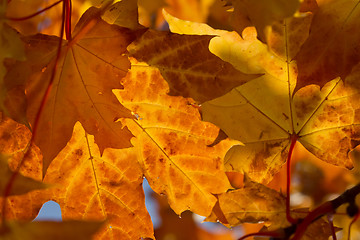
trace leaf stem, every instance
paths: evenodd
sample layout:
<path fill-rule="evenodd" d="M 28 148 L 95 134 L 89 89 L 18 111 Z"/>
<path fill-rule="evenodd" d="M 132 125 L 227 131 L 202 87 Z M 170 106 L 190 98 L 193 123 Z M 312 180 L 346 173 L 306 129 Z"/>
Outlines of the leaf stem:
<path fill-rule="evenodd" d="M 65 30 L 66 38 L 69 42 L 70 41 L 72 37 L 71 36 L 71 20 L 72 4 L 71 0 L 63 0 L 65 5 Z"/>
<path fill-rule="evenodd" d="M 4 226 L 5 220 L 6 207 L 7 199 L 10 195 L 10 193 L 16 178 L 18 176 L 21 166 L 24 164 L 25 160 L 30 154 L 31 147 L 35 139 L 40 118 L 42 113 L 51 91 L 56 73 L 58 62 L 60 58 L 63 38 L 64 33 L 65 19 L 65 5 L 63 0 L 62 20 L 59 41 L 55 60 L 54 65 L 52 69 L 50 80 L 41 102 L 40 106 L 37 112 L 32 129 L 32 136 L 29 142 L 30 142 L 29 147 L 25 151 L 23 156 L 18 165 L 16 169 L 11 176 L 7 184 L 3 193 L 2 217 L 2 226 Z"/>
<path fill-rule="evenodd" d="M 286 194 L 287 192 L 286 199 L 286 215 L 287 221 L 293 224 L 295 224 L 299 221 L 298 220 L 291 217 L 290 210 L 290 197 L 291 179 L 291 159 L 294 148 L 298 137 L 296 134 L 292 134 L 290 138 L 291 141 L 287 159 L 287 175 Z"/>
<path fill-rule="evenodd" d="M 292 240 L 300 240 L 309 225 L 326 214 L 335 212 L 336 209 L 342 205 L 346 203 L 354 202 L 355 197 L 360 193 L 360 183 L 359 183 L 352 188 L 347 190 L 342 194 L 336 198 L 330 201 L 328 201 L 316 208 L 307 215 L 298 225 L 294 236 Z"/>
<path fill-rule="evenodd" d="M 6 17 L 7 20 L 16 21 L 20 21 L 27 20 L 36 16 L 50 9 L 55 6 L 61 2 L 63 2 L 63 0 L 60 0 L 56 2 L 47 7 L 46 7 L 43 9 L 30 15 L 22 17 Z"/>

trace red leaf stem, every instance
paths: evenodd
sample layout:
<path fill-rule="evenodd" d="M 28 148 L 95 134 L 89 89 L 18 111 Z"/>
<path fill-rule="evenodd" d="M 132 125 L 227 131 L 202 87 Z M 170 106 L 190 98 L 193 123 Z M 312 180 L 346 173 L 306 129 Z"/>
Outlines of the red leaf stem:
<path fill-rule="evenodd" d="M 62 22 L 60 32 L 59 42 L 57 50 L 54 66 L 52 70 L 51 77 L 49 82 L 45 93 L 43 97 L 35 118 L 34 123 L 32 127 L 32 138 L 31 136 L 29 147 L 25 150 L 24 155 L 20 161 L 16 169 L 11 176 L 6 186 L 3 194 L 2 219 L 2 225 L 5 222 L 7 197 L 9 197 L 12 187 L 21 167 L 26 159 L 30 153 L 31 145 L 33 144 L 36 134 L 39 123 L 40 118 L 51 91 L 56 73 L 58 62 L 60 58 L 62 44 L 65 22 L 65 5 L 63 1 L 63 7 Z"/>
<path fill-rule="evenodd" d="M 65 29 L 66 39 L 70 41 L 71 39 L 71 20 L 72 4 L 71 0 L 64 0 L 65 6 Z"/>
<path fill-rule="evenodd" d="M 296 134 L 294 134 L 290 136 L 291 142 L 288 154 L 287 161 L 287 179 L 286 194 L 287 192 L 286 199 L 286 215 L 287 221 L 293 224 L 295 224 L 299 221 L 298 220 L 291 217 L 290 210 L 290 197 L 291 179 L 291 159 L 294 148 L 298 137 Z"/>

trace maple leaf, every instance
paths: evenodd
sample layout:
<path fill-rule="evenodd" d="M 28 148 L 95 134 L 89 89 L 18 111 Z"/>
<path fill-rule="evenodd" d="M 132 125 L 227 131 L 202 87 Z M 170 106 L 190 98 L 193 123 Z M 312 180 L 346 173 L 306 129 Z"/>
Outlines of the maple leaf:
<path fill-rule="evenodd" d="M 63 222 L 30 222 L 26 223 L 10 222 L 6 223 L 6 228 L 5 232 L 1 232 L 0 235 L 2 239 L 11 240 L 46 240 L 50 239 L 59 240 L 63 239 L 76 240 L 87 240 L 91 238 L 101 226 L 104 223 L 100 222 L 92 222 L 70 221 L 65 221 Z"/>
<path fill-rule="evenodd" d="M 297 70 L 295 62 L 291 61 L 291 57 L 296 55 L 306 38 L 302 34 L 305 29 L 297 27 L 310 28 L 311 14 L 301 18 L 294 18 L 286 20 L 283 24 L 281 32 L 275 28 L 271 31 L 270 52 L 256 40 L 255 32 L 250 29 L 245 29 L 242 41 L 233 34 L 211 29 L 203 25 L 189 22 L 184 26 L 179 24 L 179 20 L 170 19 L 170 28 L 183 33 L 189 32 L 193 34 L 198 27 L 200 33 L 216 32 L 220 36 L 209 45 L 213 53 L 220 53 L 222 58 L 251 73 L 260 72 L 265 72 L 264 76 L 253 80 L 233 90 L 222 97 L 206 103 L 202 104 L 203 119 L 212 122 L 221 127 L 229 137 L 243 142 L 245 146 L 234 146 L 228 153 L 225 159 L 226 170 L 245 172 L 252 178 L 260 182 L 267 182 L 271 180 L 271 176 L 275 174 L 285 162 L 292 135 L 296 134 L 303 145 L 314 154 L 323 160 L 333 164 L 349 168 L 353 166 L 346 153 L 357 145 L 358 119 L 350 112 L 356 112 L 358 108 L 354 100 L 358 93 L 355 81 L 350 79 L 344 81 L 353 88 L 344 87 L 341 80 L 334 80 L 327 90 L 310 86 L 292 96 L 296 84 Z M 338 104 L 350 105 L 345 112 L 341 108 L 332 106 L 334 97 L 342 91 L 343 97 Z M 337 121 L 324 119 L 326 114 L 331 114 L 335 116 L 348 114 L 345 120 Z M 313 124 L 319 117 L 324 121 L 321 127 Z M 284 51 L 284 39 L 294 39 L 287 44 Z M 334 147 L 335 142 L 342 142 L 341 146 Z M 247 62 L 244 67 L 238 64 Z M 234 49 L 242 50 L 234 53 Z"/>
<path fill-rule="evenodd" d="M 123 127 L 120 122 L 114 122 L 121 117 L 132 117 L 131 112 L 121 105 L 110 90 L 122 87 L 118 80 L 125 75 L 130 65 L 127 57 L 123 56 L 127 46 L 135 37 L 135 32 L 115 25 L 110 25 L 99 18 L 99 10 L 91 7 L 83 16 L 75 28 L 72 41 L 64 41 L 61 51 L 61 56 L 58 62 L 58 68 L 48 100 L 42 112 L 35 138 L 35 142 L 42 151 L 44 158 L 44 173 L 48 167 L 51 161 L 67 143 L 71 136 L 73 127 L 76 121 L 80 121 L 88 133 L 95 135 L 95 140 L 99 146 L 101 152 L 108 147 L 121 148 L 131 146 L 129 140 L 132 136 L 128 129 Z M 5 81 L 11 82 L 13 78 L 19 78 L 26 83 L 26 96 L 29 104 L 27 113 L 30 123 L 34 124 L 35 118 L 43 96 L 48 86 L 56 59 L 56 51 L 59 40 L 57 37 L 38 34 L 34 36 L 23 37 L 26 47 L 27 62 L 20 62 L 11 68 L 6 77 Z"/>
<path fill-rule="evenodd" d="M 237 88 L 223 97 L 204 104 L 202 109 L 204 118 L 219 125 L 230 137 L 242 141 L 246 147 L 236 146 L 229 151 L 226 157 L 225 163 L 229 171 L 237 170 L 248 172 L 251 177 L 261 182 L 268 182 L 273 174 L 277 172 L 286 158 L 292 134 L 296 134 L 300 143 L 311 152 L 322 160 L 335 165 L 352 168 L 352 162 L 348 157 L 348 152 L 358 144 L 359 138 L 359 118 L 358 113 L 359 105 L 356 100 L 359 96 L 358 86 L 355 79 L 359 70 L 353 71 L 354 77 L 349 77 L 344 81 L 337 79 L 330 82 L 321 90 L 313 84 L 299 90 L 292 99 L 287 82 L 281 82 L 272 78 L 262 78 L 245 86 Z M 239 123 L 245 124 L 246 128 L 239 128 Z M 238 126 L 234 129 L 234 120 Z M 251 119 L 257 119 L 256 123 Z M 260 80 L 263 87 L 260 87 Z M 220 109 L 221 114 L 217 114 Z M 242 114 L 246 112 L 246 117 Z M 266 93 L 266 97 L 262 94 Z"/>
<path fill-rule="evenodd" d="M 169 23 L 171 30 L 181 33 L 193 34 L 197 32 L 204 34 L 216 34 L 220 37 L 214 38 L 209 47 L 214 54 L 218 54 L 223 59 L 232 63 L 239 69 L 247 73 L 266 73 L 261 77 L 253 80 L 233 90 L 222 97 L 202 104 L 203 120 L 212 122 L 221 127 L 230 138 L 241 141 L 245 146 L 235 146 L 230 149 L 225 158 L 226 171 L 235 171 L 246 172 L 251 178 L 260 182 L 269 182 L 274 174 L 279 170 L 285 161 L 290 141 L 290 137 L 298 124 L 303 124 L 292 120 L 293 102 L 292 96 L 296 82 L 297 71 L 295 63 L 290 61 L 292 56 L 295 56 L 306 39 L 303 35 L 304 29 L 310 29 L 311 15 L 306 15 L 301 18 L 294 18 L 286 20 L 282 26 L 281 31 L 274 27 L 270 32 L 269 51 L 267 46 L 257 40 L 255 31 L 252 27 L 244 30 L 242 39 L 235 33 L 225 31 L 215 30 L 204 24 L 192 23 L 177 19 L 165 13 L 165 17 Z M 353 166 L 345 153 L 337 161 L 334 155 L 325 160 L 336 164 L 349 167 Z M 288 42 L 284 51 L 284 39 L 292 38 L 293 42 Z M 297 102 L 297 113 L 301 114 L 302 109 Z M 348 148 L 354 148 L 348 141 Z M 304 105 L 312 101 L 307 101 Z M 315 154 L 320 157 L 319 153 Z M 341 139 L 343 135 L 337 139 Z"/>
<path fill-rule="evenodd" d="M 266 41 L 267 30 L 266 28 L 272 25 L 276 21 L 281 21 L 285 19 L 293 16 L 298 9 L 300 5 L 299 0 L 235 0 L 230 2 L 234 8 L 232 19 L 232 24 L 235 30 L 241 35 L 244 29 L 249 26 L 255 26 L 257 30 L 258 36 L 259 39 L 264 42 Z"/>
<path fill-rule="evenodd" d="M 212 36 L 190 36 L 149 30 L 139 39 L 130 45 L 128 49 L 131 56 L 150 65 L 158 68 L 164 78 L 168 81 L 170 88 L 170 95 L 180 95 L 186 97 L 190 97 L 199 102 L 203 102 L 220 96 L 232 89 L 233 87 L 238 86 L 258 76 L 245 74 L 237 70 L 230 64 L 223 61 L 209 51 L 208 46 Z"/>
<path fill-rule="evenodd" d="M 100 158 L 100 152 L 91 135 L 87 135 L 79 123 L 75 123 L 73 136 L 67 145 L 54 160 L 49 169 L 44 179 L 45 182 L 50 183 L 57 186 L 48 197 L 58 202 L 61 206 L 63 219 L 102 220 L 106 220 L 105 226 L 97 233 L 97 239 L 128 239 L 153 238 L 153 231 L 150 217 L 145 208 L 145 199 L 142 184 L 143 179 L 141 170 L 136 158 L 136 153 L 134 148 L 121 149 L 106 149 Z"/>
<path fill-rule="evenodd" d="M 127 125 L 137 138 L 131 141 L 136 149 L 144 174 L 153 190 L 158 193 L 166 195 L 172 209 L 178 214 L 186 210 L 190 210 L 198 214 L 205 216 L 209 214 L 216 201 L 214 194 L 224 192 L 231 187 L 223 170 L 222 158 L 229 147 L 235 143 L 228 140 L 214 147 L 207 146 L 215 140 L 219 129 L 212 124 L 201 121 L 198 110 L 188 103 L 194 100 L 166 95 L 170 89 L 158 70 L 143 63 L 138 63 L 134 60 L 132 67 L 127 76 L 121 81 L 126 90 L 119 90 L 118 94 L 120 102 L 132 111 L 138 118 L 125 120 Z M 132 94 L 136 90 L 136 95 Z"/>
<path fill-rule="evenodd" d="M 262 59 L 261 63 L 267 72 L 265 75 L 233 90 L 226 95 L 202 105 L 203 116 L 204 120 L 212 122 L 221 127 L 228 136 L 244 143 L 246 147 L 238 146 L 233 147 L 228 153 L 225 160 L 226 170 L 245 172 L 253 179 L 260 182 L 268 182 L 271 178 L 280 168 L 285 161 L 292 136 L 296 135 L 299 141 L 311 152 L 322 160 L 335 165 L 352 168 L 352 163 L 347 153 L 357 145 L 359 130 L 358 126 L 359 120 L 357 113 L 359 107 L 355 100 L 359 93 L 356 81 L 352 78 L 334 80 L 321 89 L 313 85 L 301 89 L 292 97 L 296 80 L 296 66 L 294 62 L 290 62 L 289 53 L 297 53 L 294 49 L 298 49 L 299 43 L 293 46 L 287 45 L 288 49 L 281 56 L 281 52 L 277 52 L 279 59 L 268 57 L 269 61 Z M 287 21 L 284 27 L 292 27 Z M 353 75 L 358 75 L 354 69 Z M 305 17 L 303 21 L 309 21 Z M 287 35 L 282 35 L 287 39 Z M 239 126 L 247 126 L 243 128 Z"/>
<path fill-rule="evenodd" d="M 360 52 L 359 45 L 360 35 L 355 29 L 359 29 L 360 25 L 358 20 L 360 16 L 360 9 L 358 1 L 354 0 L 350 1 L 321 1 L 312 21 L 309 37 L 303 45 L 301 49 L 298 53 L 295 59 L 297 61 L 299 72 L 296 90 L 306 85 L 316 84 L 322 87 L 329 81 L 339 76 L 343 79 L 349 75 L 352 69 L 360 61 Z"/>

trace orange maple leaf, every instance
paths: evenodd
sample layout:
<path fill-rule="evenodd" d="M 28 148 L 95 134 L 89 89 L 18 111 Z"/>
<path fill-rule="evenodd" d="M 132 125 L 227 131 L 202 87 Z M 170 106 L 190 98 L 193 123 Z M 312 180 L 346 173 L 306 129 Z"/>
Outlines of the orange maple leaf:
<path fill-rule="evenodd" d="M 129 130 L 116 120 L 122 117 L 132 118 L 130 111 L 121 105 L 110 90 L 122 87 L 119 81 L 126 73 L 131 66 L 125 54 L 127 45 L 135 38 L 136 32 L 114 25 L 109 24 L 100 19 L 99 12 L 96 8 L 90 8 L 83 16 L 75 28 L 72 41 L 64 41 L 52 89 L 42 112 L 35 138 L 35 143 L 41 148 L 44 158 L 44 173 L 52 160 L 66 144 L 71 136 L 73 127 L 76 121 L 80 121 L 88 133 L 94 135 L 102 153 L 106 147 L 120 148 L 132 146 L 129 141 L 132 136 Z M 6 76 L 5 83 L 10 82 L 15 78 L 20 78 L 27 85 L 25 90 L 28 103 L 27 117 L 33 126 L 37 113 L 51 77 L 56 59 L 56 51 L 59 41 L 58 37 L 38 34 L 34 36 L 23 37 L 26 47 L 26 53 L 27 61 L 19 62 L 11 68 Z"/>
<path fill-rule="evenodd" d="M 228 140 L 214 147 L 209 146 L 215 139 L 219 130 L 216 126 L 201 121 L 198 110 L 189 103 L 194 100 L 180 97 L 168 96 L 169 87 L 158 70 L 143 63 L 139 63 L 134 60 L 132 68 L 123 80 L 124 90 L 118 90 L 118 96 L 123 105 L 132 110 L 138 119 L 125 119 L 126 124 L 136 137 L 132 142 L 136 148 L 137 156 L 145 176 L 153 190 L 159 194 L 165 194 L 173 210 L 179 214 L 187 209 L 204 216 L 209 214 L 216 201 L 214 194 L 224 192 L 231 187 L 224 172 L 222 159 L 228 148 L 235 143 Z M 137 94 L 133 94 L 135 90 Z"/>

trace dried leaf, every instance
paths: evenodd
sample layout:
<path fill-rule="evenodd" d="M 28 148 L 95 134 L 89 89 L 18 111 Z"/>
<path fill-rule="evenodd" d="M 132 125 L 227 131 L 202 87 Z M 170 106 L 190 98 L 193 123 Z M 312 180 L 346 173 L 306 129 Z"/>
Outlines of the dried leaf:
<path fill-rule="evenodd" d="M 245 74 L 237 70 L 230 64 L 223 61 L 208 51 L 208 46 L 212 36 L 189 36 L 149 30 L 141 38 L 130 45 L 129 50 L 131 56 L 150 65 L 158 68 L 163 76 L 168 82 L 170 86 L 170 95 L 179 95 L 192 98 L 199 102 L 203 102 L 220 96 L 232 89 L 233 87 L 238 86 L 258 76 Z"/>

